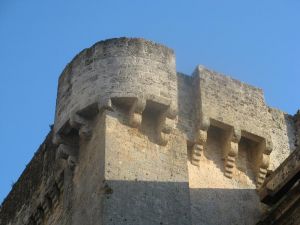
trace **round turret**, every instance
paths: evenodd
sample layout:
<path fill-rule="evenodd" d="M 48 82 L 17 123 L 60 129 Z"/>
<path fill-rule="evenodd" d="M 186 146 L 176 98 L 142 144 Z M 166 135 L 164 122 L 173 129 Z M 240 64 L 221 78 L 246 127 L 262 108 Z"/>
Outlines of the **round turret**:
<path fill-rule="evenodd" d="M 91 47 L 82 51 L 69 63 L 60 76 L 59 81 L 54 128 L 55 133 L 70 119 L 72 112 L 79 110 L 95 102 L 114 97 L 136 97 L 147 100 L 152 95 L 176 101 L 177 97 L 175 58 L 172 50 L 166 47 L 146 40 L 135 38 L 118 38 L 102 41 L 97 43 Z"/>

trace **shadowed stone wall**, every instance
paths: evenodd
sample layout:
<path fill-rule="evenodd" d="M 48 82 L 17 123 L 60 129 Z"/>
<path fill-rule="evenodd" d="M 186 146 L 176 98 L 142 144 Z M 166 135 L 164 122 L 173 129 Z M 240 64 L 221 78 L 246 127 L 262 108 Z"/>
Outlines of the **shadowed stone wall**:
<path fill-rule="evenodd" d="M 191 76 L 176 72 L 175 56 L 172 50 L 161 45 L 141 39 L 118 38 L 99 42 L 78 54 L 66 67 L 59 79 L 58 91 L 54 125 L 49 135 L 2 205 L 0 212 L 0 225 L 15 224 L 19 225 L 40 224 L 47 225 L 106 224 L 173 224 L 183 225 L 214 224 L 257 224 L 267 207 L 259 202 L 257 191 L 267 176 L 281 164 L 294 150 L 298 142 L 296 121 L 293 117 L 266 105 L 262 90 L 199 66 Z"/>

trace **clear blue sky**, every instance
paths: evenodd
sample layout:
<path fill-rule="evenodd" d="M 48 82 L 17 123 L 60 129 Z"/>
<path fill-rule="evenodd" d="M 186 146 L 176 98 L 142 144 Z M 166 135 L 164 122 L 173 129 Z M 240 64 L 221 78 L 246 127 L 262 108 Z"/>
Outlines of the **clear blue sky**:
<path fill-rule="evenodd" d="M 10 190 L 12 183 L 16 181 L 49 131 L 49 125 L 53 123 L 57 85 L 57 79 L 66 64 L 81 50 L 100 40 L 119 36 L 142 37 L 167 45 L 175 50 L 177 57 L 177 70 L 190 75 L 198 63 L 264 89 L 267 103 L 293 115 L 300 106 L 300 0 L 254 0 L 250 1 L 230 0 L 185 1 L 151 0 L 93 1 L 29 0 L 25 1 L 7 0 L 0 0 L 0 136 L 0 203 Z"/>

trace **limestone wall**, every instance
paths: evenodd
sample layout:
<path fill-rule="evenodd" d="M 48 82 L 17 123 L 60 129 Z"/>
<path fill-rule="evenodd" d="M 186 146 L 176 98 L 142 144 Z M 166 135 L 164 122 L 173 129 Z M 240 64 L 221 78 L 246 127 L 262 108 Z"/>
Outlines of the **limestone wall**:
<path fill-rule="evenodd" d="M 81 224 L 128 224 L 132 225 L 147 224 L 195 224 L 255 224 L 261 217 L 266 207 L 259 202 L 257 192 L 266 177 L 286 159 L 296 147 L 298 142 L 299 120 L 278 110 L 270 108 L 265 103 L 262 90 L 202 67 L 197 67 L 192 76 L 176 73 L 174 52 L 163 46 L 141 39 L 118 38 L 99 42 L 78 54 L 67 66 L 60 77 L 59 82 L 54 127 L 45 143 L 46 147 L 40 149 L 3 204 L 0 210 L 0 224 L 48 224 L 62 224 L 66 225 Z M 22 197 L 22 188 L 26 188 Z"/>
<path fill-rule="evenodd" d="M 31 224 L 35 221 L 45 221 L 45 224 L 62 224 L 62 217 L 64 210 L 62 207 L 64 188 L 63 190 L 64 177 L 63 164 L 58 160 L 56 160 L 56 151 L 55 147 L 52 143 L 53 132 L 51 131 L 46 138 L 18 180 L 14 185 L 11 191 L 2 204 L 0 210 L 0 225 L 18 225 Z"/>
<path fill-rule="evenodd" d="M 271 109 L 265 104 L 262 90 L 199 66 L 192 76 L 195 93 L 196 104 L 195 117 L 196 126 L 189 127 L 194 129 L 194 137 L 189 143 L 188 150 L 190 154 L 190 159 L 188 163 L 191 205 L 193 224 L 256 224 L 262 216 L 266 207 L 260 201 L 256 191 L 264 181 L 266 176 L 283 162 L 295 148 L 295 128 L 292 116 L 287 115 L 278 110 Z"/>
<path fill-rule="evenodd" d="M 285 113 L 277 109 L 270 108 L 269 111 L 271 115 L 272 119 L 270 133 L 273 144 L 273 150 L 270 156 L 270 163 L 269 170 L 274 171 L 287 157 L 289 155 L 296 149 L 296 140 L 295 129 L 296 131 L 294 120 L 292 116 Z"/>
<path fill-rule="evenodd" d="M 210 119 L 219 121 L 231 125 L 240 129 L 259 136 L 266 137 L 270 134 L 269 133 L 270 116 L 268 112 L 268 108 L 265 103 L 262 90 L 233 79 L 231 78 L 209 70 L 202 67 L 198 67 L 193 76 L 198 76 L 198 80 L 200 87 L 200 95 L 198 99 L 201 100 L 200 112 L 203 117 L 209 117 Z"/>
<path fill-rule="evenodd" d="M 184 138 L 178 132 L 174 131 L 170 136 L 168 143 L 164 146 L 158 145 L 156 141 L 155 121 L 155 117 L 150 111 L 143 114 L 143 122 L 139 129 L 129 127 L 122 120 L 122 115 L 114 113 L 109 113 L 106 118 L 106 144 L 105 167 L 105 176 L 106 184 L 112 191 L 109 197 L 104 199 L 103 208 L 104 224 L 191 224 L 188 180 L 186 142 Z"/>
<path fill-rule="evenodd" d="M 152 95 L 158 96 L 162 96 L 168 99 L 176 100 L 176 81 L 175 60 L 173 51 L 163 46 L 141 39 L 118 38 L 100 42 L 78 54 L 68 65 L 60 77 L 58 91 L 55 123 L 54 124 L 54 130 L 58 131 L 69 118 L 70 114 L 79 110 L 94 102 L 101 102 L 105 105 L 108 98 L 115 97 L 138 97 L 144 99 L 152 98 Z M 172 105 L 177 106 L 176 101 Z"/>

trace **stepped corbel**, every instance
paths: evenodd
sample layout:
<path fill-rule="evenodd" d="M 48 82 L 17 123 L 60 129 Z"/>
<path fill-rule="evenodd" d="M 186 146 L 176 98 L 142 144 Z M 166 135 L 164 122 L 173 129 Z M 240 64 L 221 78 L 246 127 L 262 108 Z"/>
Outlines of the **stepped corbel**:
<path fill-rule="evenodd" d="M 131 127 L 138 128 L 141 126 L 142 120 L 142 114 L 146 106 L 146 101 L 144 99 L 136 98 L 136 100 L 135 100 L 130 108 L 129 113 L 129 124 Z"/>
<path fill-rule="evenodd" d="M 91 137 L 92 131 L 91 127 L 88 120 L 81 116 L 76 113 L 72 113 L 69 122 L 71 127 L 79 131 L 78 132 L 78 133 L 81 138 L 88 139 Z"/>
<path fill-rule="evenodd" d="M 207 142 L 207 132 L 210 126 L 210 122 L 209 118 L 203 116 L 198 130 L 196 134 L 195 142 L 192 148 L 191 157 L 191 163 L 196 166 L 200 166 L 200 160 Z"/>
<path fill-rule="evenodd" d="M 225 158 L 224 156 L 225 162 L 225 170 L 224 174 L 226 177 L 231 179 L 233 174 L 233 169 L 234 171 L 235 165 L 236 157 L 238 153 L 238 144 L 241 138 L 241 130 L 237 128 L 233 128 L 225 145 Z"/>
<path fill-rule="evenodd" d="M 267 174 L 267 170 L 269 166 L 270 158 L 270 154 L 272 151 L 272 142 L 268 140 L 263 141 L 261 144 L 260 158 L 258 160 L 258 168 L 256 180 L 257 180 L 257 188 L 260 188 L 261 186 L 264 182 Z"/>
<path fill-rule="evenodd" d="M 159 116 L 157 130 L 158 138 L 158 142 L 159 144 L 164 146 L 167 145 L 167 144 L 169 140 L 169 136 L 173 130 L 176 126 L 176 110 L 170 107 L 167 111 L 163 113 Z"/>
<path fill-rule="evenodd" d="M 77 162 L 77 149 L 74 147 L 64 144 L 60 144 L 57 150 L 57 157 L 60 158 L 67 160 L 68 164 L 71 169 L 75 169 L 74 168 Z"/>

